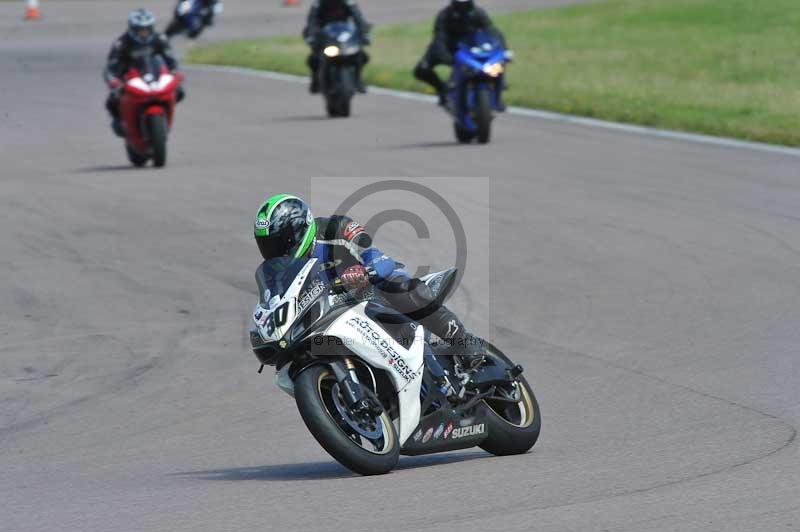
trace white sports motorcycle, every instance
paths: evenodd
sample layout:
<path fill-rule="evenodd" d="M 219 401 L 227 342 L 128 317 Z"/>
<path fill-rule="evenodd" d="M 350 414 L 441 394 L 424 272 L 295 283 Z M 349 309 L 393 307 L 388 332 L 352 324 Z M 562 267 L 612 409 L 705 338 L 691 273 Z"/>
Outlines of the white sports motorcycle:
<path fill-rule="evenodd" d="M 339 279 L 331 283 L 324 282 L 317 259 L 274 259 L 262 265 L 256 275 L 263 293 L 253 316 L 256 327 L 250 333 L 252 347 L 262 366 L 276 366 L 276 384 L 293 397 L 308 429 L 324 449 L 347 468 L 364 475 L 388 473 L 397 463 L 400 454 L 417 455 L 478 446 L 495 455 L 525 454 L 537 441 L 541 425 L 539 406 L 530 386 L 521 374 L 523 369 L 487 342 L 484 357 L 472 358 L 468 364 L 457 356 L 444 356 L 422 326 L 385 304 L 371 287 L 355 296 L 345 291 Z M 441 302 L 454 284 L 455 268 L 423 277 Z"/>

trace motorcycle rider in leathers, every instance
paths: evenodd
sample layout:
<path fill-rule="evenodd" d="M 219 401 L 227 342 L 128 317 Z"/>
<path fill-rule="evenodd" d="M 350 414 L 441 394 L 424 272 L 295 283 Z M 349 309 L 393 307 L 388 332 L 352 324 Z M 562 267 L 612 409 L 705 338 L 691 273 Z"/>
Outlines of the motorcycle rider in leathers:
<path fill-rule="evenodd" d="M 176 71 L 180 65 L 172 52 L 169 42 L 165 37 L 155 31 L 155 16 L 147 9 L 137 9 L 128 15 L 128 30 L 114 42 L 109 53 L 106 66 L 103 73 L 103 77 L 110 90 L 106 103 L 106 108 L 112 119 L 112 128 L 118 136 L 124 136 L 121 124 L 119 110 L 119 92 L 123 86 L 122 76 L 140 59 L 154 55 L 160 56 L 171 71 Z M 177 90 L 177 101 L 181 101 L 186 94 L 180 85 Z"/>
<path fill-rule="evenodd" d="M 369 44 L 369 35 L 370 25 L 365 19 L 355 0 L 314 0 L 308 13 L 306 25 L 302 33 L 303 37 L 312 49 L 307 59 L 307 64 L 310 70 L 311 78 L 310 91 L 313 95 L 319 91 L 319 82 L 317 78 L 321 49 L 319 35 L 322 28 L 332 22 L 347 21 L 352 19 L 360 35 L 364 45 Z M 363 94 L 367 91 L 361 77 L 363 68 L 369 60 L 368 54 L 362 49 L 360 56 L 359 66 L 357 70 L 356 89 Z"/>
<path fill-rule="evenodd" d="M 264 261 L 257 270 L 256 277 L 262 304 L 268 304 L 263 299 L 265 280 L 269 275 L 267 260 L 279 257 L 318 258 L 328 282 L 338 277 L 347 289 L 357 291 L 370 285 L 369 271 L 375 272 L 372 282 L 383 297 L 396 309 L 421 324 L 444 341 L 444 353 L 461 355 L 462 360 L 476 362 L 483 352 L 482 340 L 468 333 L 459 319 L 451 310 L 437 302 L 429 287 L 418 279 L 412 278 L 395 261 L 373 245 L 372 238 L 359 223 L 343 215 L 314 218 L 308 205 L 298 197 L 286 194 L 278 194 L 268 199 L 258 210 L 254 226 L 255 239 Z"/>
<path fill-rule="evenodd" d="M 451 0 L 449 5 L 438 13 L 435 22 L 433 39 L 422 58 L 414 69 L 414 77 L 432 86 L 439 97 L 439 105 L 446 106 L 446 86 L 434 69 L 437 65 L 453 65 L 455 53 L 459 42 L 478 30 L 484 30 L 492 33 L 498 37 L 505 47 L 505 40 L 503 35 L 492 22 L 485 10 L 475 5 L 474 0 Z M 501 102 L 500 107 L 505 108 Z"/>

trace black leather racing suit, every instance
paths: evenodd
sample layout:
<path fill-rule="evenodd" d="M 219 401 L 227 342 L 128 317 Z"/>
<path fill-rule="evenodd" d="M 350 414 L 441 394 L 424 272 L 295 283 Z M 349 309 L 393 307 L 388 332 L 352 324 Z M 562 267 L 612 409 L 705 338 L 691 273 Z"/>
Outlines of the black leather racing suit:
<path fill-rule="evenodd" d="M 505 47 L 505 40 L 503 34 L 493 24 L 486 11 L 477 6 L 465 13 L 460 12 L 452 6 L 448 6 L 439 12 L 435 21 L 433 39 L 422 58 L 414 69 L 414 77 L 431 85 L 441 97 L 445 90 L 445 85 L 434 70 L 436 65 L 453 65 L 453 54 L 454 54 L 460 41 L 479 30 L 490 31 L 499 37 Z"/>
<path fill-rule="evenodd" d="M 172 51 L 168 40 L 160 34 L 155 34 L 149 43 L 144 44 L 136 42 L 126 32 L 113 43 L 107 59 L 107 63 L 102 76 L 108 85 L 115 79 L 121 79 L 130 68 L 141 58 L 153 55 L 160 55 L 169 69 L 173 71 L 179 68 L 178 62 Z M 113 90 L 106 99 L 106 108 L 115 121 L 119 120 L 119 95 Z M 177 96 L 178 101 L 182 100 L 185 94 L 183 88 L 179 86 Z"/>

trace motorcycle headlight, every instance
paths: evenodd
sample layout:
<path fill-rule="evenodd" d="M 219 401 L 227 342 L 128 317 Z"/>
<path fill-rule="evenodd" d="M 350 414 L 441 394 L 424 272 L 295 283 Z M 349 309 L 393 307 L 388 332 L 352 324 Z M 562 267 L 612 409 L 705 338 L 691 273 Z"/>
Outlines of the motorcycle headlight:
<path fill-rule="evenodd" d="M 495 63 L 484 65 L 483 70 L 484 73 L 492 77 L 497 77 L 504 72 L 504 68 L 503 64 L 498 62 L 499 63 Z"/>
<path fill-rule="evenodd" d="M 325 56 L 330 57 L 336 57 L 340 54 L 340 50 L 339 47 L 331 45 L 324 48 L 323 52 Z"/>

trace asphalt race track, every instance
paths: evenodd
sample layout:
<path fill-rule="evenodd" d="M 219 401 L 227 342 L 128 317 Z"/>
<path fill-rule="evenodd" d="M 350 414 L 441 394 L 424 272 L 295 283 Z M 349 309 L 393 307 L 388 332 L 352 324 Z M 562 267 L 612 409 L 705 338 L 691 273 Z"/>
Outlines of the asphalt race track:
<path fill-rule="evenodd" d="M 390 531 L 800 531 L 800 457 L 795 429 L 800 420 L 800 157 L 667 140 L 514 116 L 498 118 L 491 146 L 456 146 L 447 117 L 429 104 L 373 94 L 357 98 L 352 119 L 332 121 L 322 117 L 323 105 L 300 85 L 243 75 L 188 71 L 187 100 L 179 108 L 166 169 L 132 170 L 105 117 L 100 69 L 108 46 L 135 2 L 44 1 L 45 22 L 22 24 L 22 2 L 0 2 L 0 473 L 0 530 L 5 531 Z M 492 318 L 495 341 L 523 365 L 543 407 L 543 434 L 531 454 L 498 459 L 478 450 L 402 459 L 397 470 L 383 477 L 355 477 L 329 457 L 305 430 L 292 400 L 257 371 L 246 337 L 258 254 L 251 237 L 252 217 L 261 199 L 280 190 L 312 195 L 316 176 L 362 176 L 437 179 L 455 175 L 487 178 L 491 216 L 477 214 L 471 241 L 490 245 L 472 252 L 490 283 L 461 289 L 451 304 L 473 324 Z M 249 0 L 231 4 L 208 39 L 300 29 L 305 11 Z M 433 16 L 432 3 L 375 1 L 363 5 L 375 22 Z M 381 240 L 385 250 L 412 265 L 423 260 L 407 226 Z M 391 195 L 382 195 L 376 208 L 397 208 Z M 313 206 L 319 215 L 337 206 L 321 200 Z M 155 6 L 162 19 L 170 12 L 166 2 Z M 506 9 L 536 2 L 503 2 Z M 450 201 L 467 200 L 456 188 Z"/>

